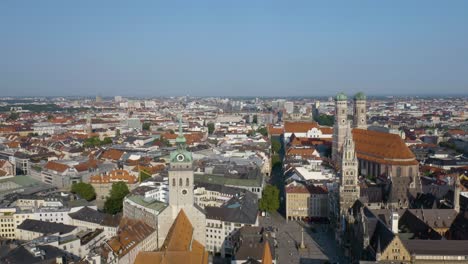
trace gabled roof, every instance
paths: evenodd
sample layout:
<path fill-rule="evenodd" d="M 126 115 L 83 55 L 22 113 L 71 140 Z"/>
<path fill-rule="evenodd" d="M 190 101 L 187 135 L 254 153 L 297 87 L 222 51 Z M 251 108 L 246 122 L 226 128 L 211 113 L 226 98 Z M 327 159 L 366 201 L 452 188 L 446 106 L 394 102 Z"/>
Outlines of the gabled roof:
<path fill-rule="evenodd" d="M 49 222 L 42 221 L 31 219 L 25 219 L 17 228 L 19 229 L 38 233 L 45 234 L 52 234 L 57 233 L 62 234 L 66 234 L 71 232 L 77 228 L 76 226 L 66 225 L 61 223 Z"/>
<path fill-rule="evenodd" d="M 160 250 L 155 252 L 139 252 L 135 260 L 134 264 L 208 264 L 208 253 L 205 249 L 205 247 L 196 240 L 193 240 L 193 227 L 183 209 L 178 212 L 179 213 L 171 227 L 164 243 Z"/>
<path fill-rule="evenodd" d="M 142 221 L 124 218 L 121 222 L 119 228 L 118 235 L 107 242 L 107 243 L 114 253 L 120 256 L 124 256 L 126 254 L 138 244 L 152 234 L 155 230 L 150 226 Z"/>
<path fill-rule="evenodd" d="M 399 135 L 376 131 L 355 128 L 352 130 L 356 153 L 358 158 L 361 159 L 372 161 L 383 164 L 406 165 L 418 165 L 418 162 L 413 154 Z"/>
<path fill-rule="evenodd" d="M 317 122 L 285 122 L 284 125 L 284 132 L 287 133 L 305 133 L 309 131 L 314 128 L 318 129 L 319 131 L 320 129 L 323 134 L 332 134 L 333 132 L 331 127 L 324 127 L 320 126 Z"/>
<path fill-rule="evenodd" d="M 44 168 L 50 170 L 56 171 L 62 173 L 69 169 L 70 167 L 64 164 L 53 161 L 49 161 L 45 166 Z"/>
<path fill-rule="evenodd" d="M 124 154 L 124 152 L 119 150 L 114 149 L 110 149 L 105 151 L 101 154 L 101 158 L 116 161 L 120 160 Z"/>
<path fill-rule="evenodd" d="M 262 257 L 262 264 L 271 264 L 273 263 L 271 251 L 268 240 L 264 242 L 264 247 Z"/>

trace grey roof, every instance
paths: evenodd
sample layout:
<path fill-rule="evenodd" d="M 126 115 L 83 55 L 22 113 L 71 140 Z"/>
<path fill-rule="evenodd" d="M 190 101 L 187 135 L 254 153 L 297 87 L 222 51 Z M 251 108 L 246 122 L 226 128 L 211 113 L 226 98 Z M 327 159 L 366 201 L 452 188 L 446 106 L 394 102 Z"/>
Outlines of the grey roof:
<path fill-rule="evenodd" d="M 0 259 L 0 263 L 9 264 L 26 263 L 30 264 L 41 263 L 56 263 L 56 257 L 62 257 L 69 256 L 70 254 L 58 248 L 52 246 L 46 245 L 40 245 L 35 248 L 44 254 L 36 256 L 29 250 L 23 246 L 16 248 L 12 250 L 4 257 Z"/>
<path fill-rule="evenodd" d="M 89 222 L 107 226 L 118 226 L 120 218 L 119 216 L 115 216 L 108 214 L 102 213 L 98 211 L 91 208 L 85 206 L 81 209 L 73 213 L 69 213 L 69 216 L 73 219 Z"/>
<path fill-rule="evenodd" d="M 30 219 L 26 219 L 16 228 L 20 229 L 33 232 L 45 234 L 52 234 L 56 233 L 63 234 L 69 233 L 76 229 L 77 228 L 76 226 L 66 225 L 61 223 L 49 222 L 42 221 Z"/>
<path fill-rule="evenodd" d="M 258 196 L 249 191 L 244 191 L 242 194 L 234 196 L 228 201 L 220 207 L 215 207 L 209 206 L 205 206 L 206 216 L 209 219 L 217 219 L 223 221 L 238 223 L 250 224 L 254 224 L 256 222 L 258 211 Z"/>
<path fill-rule="evenodd" d="M 239 260 L 246 260 L 245 264 L 246 263 L 261 263 L 255 260 L 261 260 L 262 258 L 265 242 L 269 243 L 270 249 L 273 259 L 275 259 L 275 249 L 273 238 L 270 233 L 266 231 L 261 227 L 254 227 L 244 226 L 234 233 L 232 238 L 234 245 L 235 250 L 234 259 Z"/>
<path fill-rule="evenodd" d="M 468 256 L 468 240 L 402 240 L 402 242 L 409 251 L 410 254 L 421 255 L 428 255 L 451 256 Z"/>

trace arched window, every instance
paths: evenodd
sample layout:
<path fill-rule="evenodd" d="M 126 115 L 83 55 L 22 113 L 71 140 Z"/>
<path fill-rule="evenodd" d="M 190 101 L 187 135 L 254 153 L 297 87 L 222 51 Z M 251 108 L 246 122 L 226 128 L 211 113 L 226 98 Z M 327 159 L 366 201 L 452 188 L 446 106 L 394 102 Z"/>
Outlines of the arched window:
<path fill-rule="evenodd" d="M 401 175 L 401 167 L 397 167 L 397 171 L 396 174 L 397 172 L 397 177 L 400 177 Z"/>
<path fill-rule="evenodd" d="M 179 186 L 182 186 L 183 185 L 183 181 L 181 177 L 179 180 Z"/>
<path fill-rule="evenodd" d="M 172 181 L 172 186 L 176 186 L 176 180 L 174 177 Z"/>
<path fill-rule="evenodd" d="M 186 178 L 186 186 L 189 186 L 189 178 Z"/>

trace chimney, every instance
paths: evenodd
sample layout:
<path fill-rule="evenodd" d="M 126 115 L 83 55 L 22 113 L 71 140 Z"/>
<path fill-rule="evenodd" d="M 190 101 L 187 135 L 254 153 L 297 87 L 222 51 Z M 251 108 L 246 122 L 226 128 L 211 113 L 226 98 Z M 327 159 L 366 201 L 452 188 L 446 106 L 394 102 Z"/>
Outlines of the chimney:
<path fill-rule="evenodd" d="M 394 234 L 397 234 L 398 232 L 399 215 L 397 212 L 393 212 L 391 218 L 391 229 Z"/>

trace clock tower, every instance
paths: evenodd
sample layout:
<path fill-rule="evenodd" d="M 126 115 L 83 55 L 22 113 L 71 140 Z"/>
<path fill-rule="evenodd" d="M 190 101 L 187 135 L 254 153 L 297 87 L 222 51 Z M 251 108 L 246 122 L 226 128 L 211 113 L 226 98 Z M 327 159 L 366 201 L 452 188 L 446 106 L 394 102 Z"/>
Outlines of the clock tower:
<path fill-rule="evenodd" d="M 203 245 L 205 246 L 206 235 L 206 216 L 204 211 L 198 205 L 194 204 L 194 176 L 192 164 L 193 160 L 191 152 L 186 150 L 186 140 L 182 131 L 182 120 L 179 114 L 179 132 L 176 141 L 177 148 L 170 154 L 170 158 L 168 174 L 168 178 L 169 200 L 167 206 L 157 215 L 158 235 L 158 247 L 163 244 L 170 229 L 180 211 L 184 211 L 194 228 L 193 237 Z"/>
<path fill-rule="evenodd" d="M 191 152 L 186 150 L 186 140 L 182 132 L 181 118 L 179 115 L 179 134 L 176 140 L 177 149 L 170 154 L 170 162 L 168 174 L 169 182 L 169 205 L 177 210 L 189 206 L 193 206 L 194 202 L 193 192 L 194 176 L 193 177 L 192 157 Z"/>

